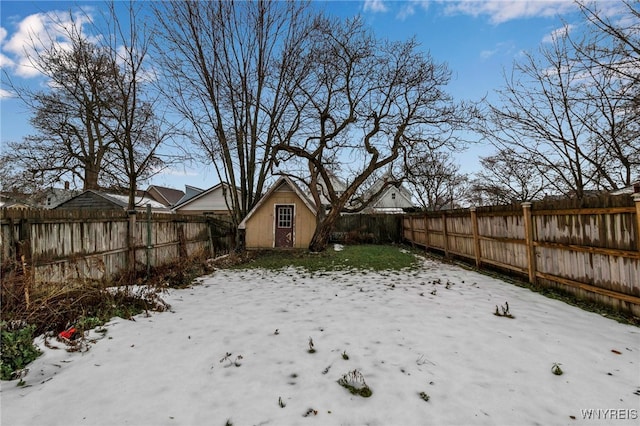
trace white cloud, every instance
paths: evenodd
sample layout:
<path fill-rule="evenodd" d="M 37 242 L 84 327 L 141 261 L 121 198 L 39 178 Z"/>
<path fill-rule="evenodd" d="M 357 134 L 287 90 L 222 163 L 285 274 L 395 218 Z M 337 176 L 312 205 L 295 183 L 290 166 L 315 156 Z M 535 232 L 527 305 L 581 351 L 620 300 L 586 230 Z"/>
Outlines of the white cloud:
<path fill-rule="evenodd" d="M 422 8 L 423 10 L 427 10 L 429 6 L 429 0 L 410 0 L 412 1 L 401 2 L 402 6 L 400 10 L 396 16 L 398 19 L 403 20 L 410 16 L 414 15 L 416 12 L 416 8 Z"/>
<path fill-rule="evenodd" d="M 496 54 L 499 51 L 496 49 L 492 49 L 494 50 L 484 50 L 480 52 L 480 55 L 482 59 L 488 59 Z"/>
<path fill-rule="evenodd" d="M 0 88 L 0 99 L 6 99 L 15 97 L 14 93 L 11 92 L 4 89 Z"/>
<path fill-rule="evenodd" d="M 446 2 L 445 11 L 452 14 L 460 13 L 475 16 L 487 15 L 492 23 L 497 24 L 516 19 L 536 17 L 552 17 L 572 10 L 576 10 L 576 6 L 574 2 L 566 0 L 514 0 L 510 1 L 500 0 L 464 0 L 456 1 Z"/>
<path fill-rule="evenodd" d="M 365 0 L 364 5 L 364 11 L 379 12 L 386 12 L 388 9 L 383 0 Z"/>
<path fill-rule="evenodd" d="M 31 58 L 39 51 L 50 48 L 54 43 L 63 48 L 68 45 L 68 34 L 72 31 L 79 31 L 82 35 L 82 27 L 90 21 L 90 17 L 83 12 L 72 16 L 67 12 L 53 12 L 48 13 L 37 13 L 28 16 L 18 23 L 16 31 L 7 39 L 7 30 L 3 27 L 2 38 L 2 50 L 3 54 L 0 59 L 3 67 L 11 67 L 15 75 L 26 78 L 35 77 L 40 74 L 32 64 Z"/>
<path fill-rule="evenodd" d="M 543 37 L 542 41 L 545 43 L 550 43 L 559 38 L 561 38 L 567 35 L 573 30 L 575 29 L 575 25 L 566 25 L 553 31 L 549 34 L 544 37 Z"/>
<path fill-rule="evenodd" d="M 183 169 L 171 168 L 166 168 L 154 171 L 160 175 L 172 176 L 177 177 L 192 177 L 201 175 L 201 171 L 193 169 L 181 168 Z"/>
<path fill-rule="evenodd" d="M 483 59 L 488 59 L 494 56 L 500 55 L 504 56 L 505 55 L 511 55 L 514 50 L 514 46 L 513 42 L 500 42 L 502 43 L 497 43 L 493 49 L 486 50 L 480 51 L 480 57 Z"/>
<path fill-rule="evenodd" d="M 45 14 L 35 14 L 27 17 L 20 22 L 17 30 L 2 46 L 3 51 L 11 55 L 14 59 L 13 61 L 14 73 L 23 77 L 32 77 L 39 74 L 31 65 L 29 58 L 34 52 L 32 48 L 34 41 L 46 34 Z"/>
<path fill-rule="evenodd" d="M 7 56 L 1 53 L 0 54 L 0 69 L 10 70 L 11 69 L 15 66 L 15 64 L 13 60 Z M 0 46 L 2 46 L 7 35 L 7 32 L 5 28 L 1 27 L 0 28 Z"/>

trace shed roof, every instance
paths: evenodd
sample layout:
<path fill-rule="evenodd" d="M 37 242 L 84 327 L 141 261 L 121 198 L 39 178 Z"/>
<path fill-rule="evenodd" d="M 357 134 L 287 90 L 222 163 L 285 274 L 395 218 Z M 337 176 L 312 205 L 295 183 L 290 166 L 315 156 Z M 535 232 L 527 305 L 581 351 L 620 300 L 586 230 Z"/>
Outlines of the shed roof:
<path fill-rule="evenodd" d="M 245 229 L 247 222 L 260 207 L 270 198 L 273 193 L 283 185 L 288 185 L 311 211 L 315 217 L 317 210 L 314 204 L 288 176 L 281 176 L 269 189 L 259 201 L 245 217 L 238 226 L 238 229 Z"/>

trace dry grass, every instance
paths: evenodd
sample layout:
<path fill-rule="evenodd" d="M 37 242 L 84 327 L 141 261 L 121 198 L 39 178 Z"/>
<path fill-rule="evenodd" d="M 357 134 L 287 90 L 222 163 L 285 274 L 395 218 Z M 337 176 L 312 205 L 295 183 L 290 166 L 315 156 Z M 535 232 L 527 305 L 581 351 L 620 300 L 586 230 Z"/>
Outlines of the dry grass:
<path fill-rule="evenodd" d="M 25 292 L 29 277 L 18 265 L 3 267 L 0 294 L 2 302 L 0 313 L 0 321 L 34 325 L 36 335 L 43 333 L 57 333 L 73 325 L 80 331 L 100 325 L 115 316 L 129 318 L 144 311 L 163 310 L 169 307 L 163 303 L 161 296 L 163 289 L 170 287 L 184 287 L 190 284 L 195 277 L 211 272 L 211 267 L 201 257 L 188 262 L 181 262 L 152 269 L 148 278 L 145 272 L 133 274 L 125 273 L 109 281 L 95 281 L 71 282 L 63 284 L 38 284 L 37 292 Z"/>

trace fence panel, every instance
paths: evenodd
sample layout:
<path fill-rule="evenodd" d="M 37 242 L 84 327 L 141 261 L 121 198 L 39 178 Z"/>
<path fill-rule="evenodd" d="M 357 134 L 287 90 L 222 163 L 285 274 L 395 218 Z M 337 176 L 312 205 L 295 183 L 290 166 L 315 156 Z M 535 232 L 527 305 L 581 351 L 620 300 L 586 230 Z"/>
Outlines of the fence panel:
<path fill-rule="evenodd" d="M 348 214 L 340 216 L 336 225 L 334 232 L 331 236 L 331 240 L 337 242 L 350 242 L 383 243 L 396 242 L 402 240 L 402 217 L 398 215 L 388 214 Z"/>
<path fill-rule="evenodd" d="M 447 224 L 446 229 L 447 229 L 448 251 L 459 256 L 472 258 L 475 256 L 475 252 L 473 232 L 473 226 L 470 217 L 457 215 L 457 216 L 446 217 Z"/>
<path fill-rule="evenodd" d="M 492 265 L 522 273 L 527 271 L 527 266 L 528 262 L 527 257 L 524 221 L 522 212 L 506 211 L 508 212 L 492 213 L 480 213 L 477 218 L 478 226 L 478 233 L 480 253 L 480 262 L 488 263 Z"/>
<path fill-rule="evenodd" d="M 468 260 L 475 260 L 477 267 L 492 266 L 527 276 L 532 284 L 556 287 L 583 297 L 640 315 L 640 195 L 635 195 L 633 199 L 616 197 L 588 200 L 585 207 L 576 206 L 574 200 L 551 203 L 525 203 L 521 206 L 494 207 L 404 216 L 402 221 L 404 240 L 432 249 L 443 250 L 446 256 L 453 255 Z M 415 227 L 422 221 L 426 222 L 426 231 Z"/>
<path fill-rule="evenodd" d="M 229 251 L 233 242 L 231 229 L 227 223 L 202 216 L 154 215 L 138 214 L 131 218 L 124 212 L 92 212 L 37 210 L 26 210 L 20 211 L 3 209 L 0 224 L 0 242 L 3 270 L 15 269 L 11 264 L 21 265 L 24 254 L 33 293 L 48 291 L 59 285 L 80 285 L 84 282 L 107 279 L 121 272 L 129 270 L 131 260 L 135 260 L 135 267 L 140 270 L 177 261 L 181 258 L 204 254 L 220 254 Z"/>

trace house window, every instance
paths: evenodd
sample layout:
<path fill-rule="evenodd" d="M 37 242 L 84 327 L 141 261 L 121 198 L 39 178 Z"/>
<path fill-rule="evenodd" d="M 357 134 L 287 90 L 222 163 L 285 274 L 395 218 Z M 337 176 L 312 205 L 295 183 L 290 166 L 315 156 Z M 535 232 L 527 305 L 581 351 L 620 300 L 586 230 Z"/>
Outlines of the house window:
<path fill-rule="evenodd" d="M 392 193 L 391 196 L 391 197 L 394 201 L 396 198 L 396 193 Z"/>
<path fill-rule="evenodd" d="M 277 209 L 278 215 L 278 228 L 291 228 L 292 226 L 293 206 L 281 206 Z"/>

